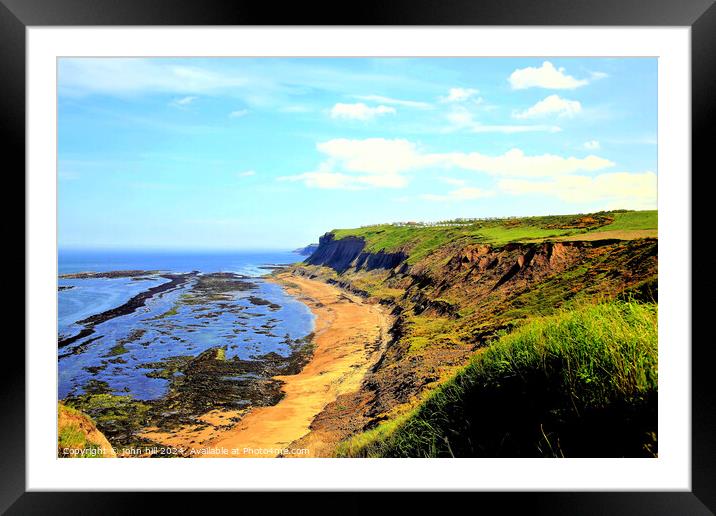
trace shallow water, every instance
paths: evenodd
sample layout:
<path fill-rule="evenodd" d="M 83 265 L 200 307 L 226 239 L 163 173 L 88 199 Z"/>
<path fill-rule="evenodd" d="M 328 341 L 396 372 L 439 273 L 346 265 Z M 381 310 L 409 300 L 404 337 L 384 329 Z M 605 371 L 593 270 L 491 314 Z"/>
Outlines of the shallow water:
<path fill-rule="evenodd" d="M 58 291 L 58 332 L 61 337 L 69 336 L 79 331 L 82 327 L 75 323 L 90 316 L 123 304 L 132 297 L 149 288 L 170 281 L 160 277 L 154 277 L 147 280 L 134 280 L 130 278 L 99 278 L 77 279 L 58 279 L 58 286 L 71 288 Z"/>
<path fill-rule="evenodd" d="M 146 365 L 177 356 L 196 356 L 207 349 L 219 346 L 226 348 L 226 358 L 237 357 L 246 360 L 271 352 L 286 356 L 291 352 L 289 339 L 301 339 L 313 330 L 313 316 L 307 306 L 286 294 L 280 286 L 260 278 L 269 271 L 261 266 L 299 262 L 303 257 L 290 253 L 229 253 L 214 255 L 182 255 L 80 254 L 60 254 L 59 273 L 139 269 L 183 272 L 196 270 L 201 273 L 232 272 L 253 276 L 248 281 L 256 285 L 256 289 L 227 292 L 228 300 L 207 300 L 198 304 L 178 303 L 196 285 L 196 277 L 177 289 L 156 295 L 133 313 L 110 319 L 95 326 L 95 333 L 59 350 L 59 398 L 81 393 L 85 384 L 92 379 L 106 382 L 114 391 L 128 393 L 139 399 L 155 399 L 165 394 L 168 386 L 168 380 L 146 376 L 153 370 Z M 154 275 L 151 280 L 133 280 L 129 278 L 103 278 L 60 280 L 59 285 L 73 285 L 72 289 L 58 291 L 58 334 L 64 336 L 75 334 L 81 327 L 75 323 L 89 316 L 120 305 L 138 293 L 169 280 Z M 251 295 L 279 306 L 255 305 L 248 299 Z"/>

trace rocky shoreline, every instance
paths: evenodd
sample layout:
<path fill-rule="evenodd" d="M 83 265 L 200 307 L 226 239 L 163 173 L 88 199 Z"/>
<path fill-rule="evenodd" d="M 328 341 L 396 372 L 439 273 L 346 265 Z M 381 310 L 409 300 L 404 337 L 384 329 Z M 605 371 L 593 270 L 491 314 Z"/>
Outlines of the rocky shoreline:
<path fill-rule="evenodd" d="M 252 408 L 275 405 L 283 399 L 282 383 L 277 377 L 297 374 L 311 358 L 313 350 L 312 334 L 292 340 L 287 333 L 280 343 L 290 352 L 281 354 L 271 351 L 244 359 L 229 354 L 236 346 L 229 343 L 214 346 L 194 355 L 186 352 L 155 361 L 128 365 L 123 355 L 137 346 L 152 346 L 151 337 L 147 340 L 146 330 L 140 327 L 116 341 L 97 363 L 82 368 L 94 377 L 83 385 L 81 393 L 67 395 L 62 402 L 90 416 L 113 445 L 131 450 L 131 456 L 155 456 L 154 450 L 163 441 L 155 439 L 151 432 L 174 433 L 188 427 L 199 431 L 215 427 L 205 422 L 205 414 L 217 412 L 228 415 L 221 424 L 231 425 Z M 216 318 L 221 311 L 238 314 L 237 324 L 255 315 L 232 301 L 239 291 L 252 294 L 241 296 L 249 306 L 260 308 L 264 314 L 279 311 L 283 306 L 260 296 L 258 283 L 252 278 L 232 273 L 192 273 L 162 275 L 170 281 L 142 292 L 122 305 L 79 321 L 87 326 L 77 335 L 64 341 L 64 346 L 83 338 L 80 344 L 59 355 L 59 359 L 86 352 L 101 335 L 85 339 L 95 331 L 95 326 L 114 318 L 134 312 L 151 298 L 191 283 L 168 311 L 147 319 L 150 329 L 155 327 L 177 339 L 173 317 L 181 310 L 192 315 L 197 321 Z M 135 398 L 130 393 L 115 390 L 98 375 L 114 364 L 135 368 L 139 375 L 167 381 L 167 392 L 158 399 L 143 400 Z M 256 323 L 252 332 L 275 339 L 280 337 L 271 333 L 277 320 L 270 317 L 264 324 Z M 234 326 L 233 333 L 247 331 L 240 326 Z M 191 322 L 186 331 L 193 331 Z M 168 456 L 163 452 L 156 456 Z"/>
<path fill-rule="evenodd" d="M 94 333 L 96 325 L 117 317 L 132 313 L 145 304 L 150 299 L 156 295 L 175 289 L 183 285 L 192 278 L 197 276 L 199 272 L 194 272 L 182 274 L 164 274 L 160 276 L 169 280 L 169 281 L 146 290 L 134 296 L 123 304 L 87 318 L 77 323 L 86 327 L 76 335 L 58 340 L 58 348 L 62 348 L 78 340 L 88 336 Z M 128 277 L 126 276 L 96 276 L 100 274 L 113 274 L 111 273 L 90 273 L 96 275 L 92 276 L 82 276 L 81 279 L 86 279 L 90 277 Z M 131 272 L 147 272 L 145 271 L 119 271 L 124 273 Z"/>
<path fill-rule="evenodd" d="M 63 274 L 58 276 L 59 279 L 83 279 L 106 278 L 114 279 L 117 278 L 134 278 L 158 275 L 162 271 L 156 270 L 115 270 L 117 271 L 95 272 L 84 272 Z"/>

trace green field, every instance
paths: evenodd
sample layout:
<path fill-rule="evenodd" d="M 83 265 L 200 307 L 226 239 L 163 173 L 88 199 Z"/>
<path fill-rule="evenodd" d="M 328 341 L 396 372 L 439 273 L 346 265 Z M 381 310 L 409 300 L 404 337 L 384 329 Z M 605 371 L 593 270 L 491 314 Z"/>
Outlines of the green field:
<path fill-rule="evenodd" d="M 403 251 L 408 253 L 407 263 L 413 264 L 430 254 L 432 250 L 451 242 L 474 243 L 484 243 L 494 245 L 503 245 L 511 242 L 536 241 L 581 234 L 608 231 L 657 230 L 658 211 L 627 211 L 621 210 L 588 214 L 476 220 L 465 223 L 461 221 L 445 221 L 443 226 L 410 225 L 404 226 L 384 224 L 352 229 L 339 229 L 332 231 L 336 239 L 352 236 L 364 238 L 366 242 L 365 250 L 369 252 L 392 252 Z M 594 219 L 594 223 L 588 222 L 584 223 L 585 217 Z"/>
<path fill-rule="evenodd" d="M 416 409 L 345 441 L 338 447 L 338 455 L 356 457 L 543 456 L 656 456 L 656 398 L 658 374 L 657 343 L 657 304 L 614 301 L 607 303 L 590 305 L 533 320 L 502 336 L 482 352 L 476 354 L 467 366 L 429 395 Z"/>
<path fill-rule="evenodd" d="M 657 222 L 657 210 L 650 211 L 640 211 L 614 212 L 614 222 L 609 225 L 604 227 L 603 230 L 641 230 L 658 229 Z"/>

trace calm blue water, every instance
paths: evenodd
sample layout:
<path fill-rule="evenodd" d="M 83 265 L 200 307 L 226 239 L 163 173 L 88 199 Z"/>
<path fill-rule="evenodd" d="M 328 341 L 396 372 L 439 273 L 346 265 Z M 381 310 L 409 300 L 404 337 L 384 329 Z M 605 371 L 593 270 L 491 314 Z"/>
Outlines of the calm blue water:
<path fill-rule="evenodd" d="M 168 382 L 164 379 L 146 377 L 148 370 L 144 365 L 175 356 L 197 355 L 210 347 L 225 346 L 227 359 L 236 356 L 247 360 L 272 351 L 287 357 L 290 351 L 287 339 L 299 339 L 312 331 L 314 318 L 307 306 L 286 294 L 280 286 L 260 278 L 270 271 L 261 266 L 294 263 L 304 258 L 290 252 L 163 253 L 98 251 L 94 252 L 62 251 L 59 255 L 59 274 L 90 271 L 95 272 L 136 269 L 169 272 L 232 272 L 252 277 L 249 281 L 257 285 L 254 290 L 231 292 L 229 300 L 211 301 L 197 305 L 177 303 L 181 296 L 192 292 L 193 280 L 180 288 L 157 295 L 134 313 L 111 319 L 95 326 L 95 333 L 58 351 L 59 356 L 65 355 L 70 349 L 78 347 L 83 351 L 59 359 L 59 397 L 81 393 L 86 382 L 92 379 L 107 382 L 116 392 L 127 392 L 139 399 L 155 399 L 166 393 Z M 73 288 L 58 291 L 58 333 L 61 338 L 74 335 L 83 327 L 76 322 L 122 304 L 138 293 L 169 280 L 156 275 L 148 279 L 117 278 L 59 279 L 59 285 Z M 128 352 L 115 356 L 109 351 L 120 341 L 132 335 L 142 335 L 124 346 Z M 253 305 L 248 296 L 255 296 L 281 306 L 277 309 L 264 305 Z"/>
<path fill-rule="evenodd" d="M 304 257 L 289 251 L 235 251 L 195 252 L 139 251 L 113 251 L 101 250 L 95 251 L 59 250 L 58 273 L 63 274 L 88 271 L 97 272 L 116 270 L 159 270 L 171 272 L 186 272 L 197 270 L 204 272 L 234 272 L 252 276 L 265 274 L 267 270 L 259 268 L 263 265 L 285 264 L 303 261 Z"/>

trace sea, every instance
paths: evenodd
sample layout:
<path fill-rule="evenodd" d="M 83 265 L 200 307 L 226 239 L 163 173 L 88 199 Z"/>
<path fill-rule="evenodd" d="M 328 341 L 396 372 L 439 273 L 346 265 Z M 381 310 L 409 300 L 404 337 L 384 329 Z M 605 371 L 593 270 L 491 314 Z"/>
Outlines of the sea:
<path fill-rule="evenodd" d="M 89 381 L 105 382 L 112 391 L 142 400 L 156 399 L 167 393 L 169 380 L 147 374 L 151 365 L 179 356 L 196 356 L 210 348 L 223 346 L 227 360 L 236 357 L 247 360 L 272 352 L 287 357 L 291 352 L 290 341 L 303 338 L 314 329 L 314 316 L 306 305 L 286 293 L 280 285 L 266 280 L 273 267 L 302 261 L 304 257 L 290 251 L 237 251 L 203 252 L 98 251 L 62 250 L 58 254 L 58 274 L 138 270 L 158 272 L 137 277 L 93 277 L 80 279 L 58 278 L 58 340 L 77 335 L 85 326 L 80 321 L 124 304 L 139 293 L 171 280 L 161 275 L 171 273 L 233 273 L 256 286 L 250 290 L 225 293 L 221 299 L 194 304 L 182 302 L 196 283 L 195 278 L 181 286 L 153 296 L 134 312 L 111 318 L 94 326 L 94 332 L 58 350 L 58 399 L 83 393 Z"/>

